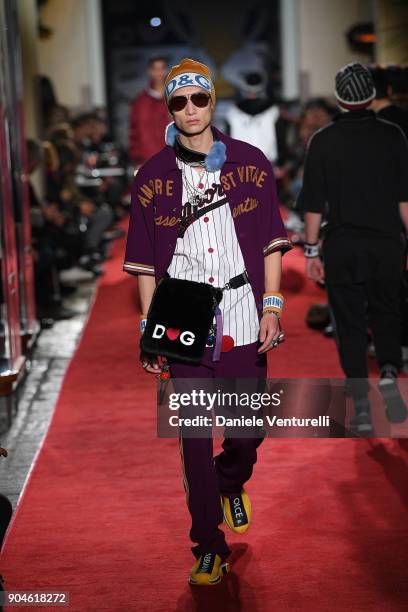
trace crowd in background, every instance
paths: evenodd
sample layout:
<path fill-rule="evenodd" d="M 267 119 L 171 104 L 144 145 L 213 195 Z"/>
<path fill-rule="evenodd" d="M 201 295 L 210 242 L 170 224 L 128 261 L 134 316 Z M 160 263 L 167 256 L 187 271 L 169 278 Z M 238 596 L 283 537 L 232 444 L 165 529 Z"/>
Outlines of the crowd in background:
<path fill-rule="evenodd" d="M 128 161 L 128 155 L 109 136 L 106 118 L 99 110 L 72 116 L 68 109 L 58 104 L 49 79 L 41 77 L 42 125 L 42 138 L 37 140 L 27 139 L 26 146 L 31 229 L 35 282 L 36 316 L 42 328 L 50 328 L 56 321 L 73 317 L 78 313 L 64 304 L 64 297 L 77 291 L 81 283 L 91 281 L 103 273 L 102 263 L 109 255 L 109 244 L 126 233 L 117 223 L 126 216 L 130 203 L 129 188 L 133 173 Z M 8 498 L 0 493 L 0 548 L 12 515 L 12 507 Z M 7 457 L 7 451 L 0 446 L 0 457 Z M 3 579 L 0 574 L 0 592 L 4 590 Z"/>
<path fill-rule="evenodd" d="M 50 326 L 56 320 L 69 318 L 76 312 L 64 306 L 64 296 L 73 293 L 80 283 L 91 280 L 102 273 L 102 263 L 107 258 L 109 242 L 125 233 L 115 225 L 127 213 L 129 181 L 127 156 L 109 137 L 106 119 L 97 111 L 71 117 L 66 108 L 50 101 L 52 88 L 47 79 L 43 79 L 43 140 L 27 140 L 28 167 L 30 178 L 38 168 L 42 168 L 43 188 L 43 198 L 39 196 L 31 178 L 29 184 L 33 250 L 35 269 L 35 287 L 37 315 L 43 326 Z"/>
<path fill-rule="evenodd" d="M 114 226 L 126 213 L 131 172 L 163 146 L 165 125 L 170 121 L 164 98 L 164 82 L 168 67 L 165 57 L 151 57 L 147 67 L 147 87 L 135 97 L 130 107 L 129 120 L 129 139 L 127 151 L 121 150 L 109 136 L 106 118 L 100 110 L 72 117 L 67 109 L 57 103 L 49 80 L 42 77 L 43 137 L 41 142 L 28 141 L 29 172 L 33 172 L 41 164 L 45 171 L 45 198 L 39 199 L 30 185 L 32 228 L 36 275 L 37 312 L 40 320 L 64 318 L 74 314 L 63 306 L 63 295 L 73 291 L 77 284 L 101 274 L 101 264 L 107 256 L 109 241 L 123 233 Z M 303 165 L 308 143 L 315 132 L 330 123 L 339 110 L 333 98 L 313 98 L 302 104 L 298 101 L 282 102 L 269 85 L 267 72 L 260 70 L 242 75 L 242 83 L 230 108 L 222 117 L 216 117 L 219 126 L 234 137 L 244 139 L 260 147 L 274 166 L 280 200 L 284 207 L 285 223 L 294 243 L 303 244 L 303 217 L 297 203 L 302 184 Z M 382 67 L 371 67 L 377 93 L 371 107 L 381 118 L 396 123 L 408 135 L 408 69 L 396 66 Z M 332 334 L 327 312 L 322 320 L 328 323 L 327 334 Z"/>
<path fill-rule="evenodd" d="M 235 75 L 236 96 L 232 103 L 223 114 L 215 114 L 215 124 L 233 137 L 251 143 L 262 150 L 273 166 L 277 180 L 278 194 L 286 227 L 294 244 L 302 245 L 304 241 L 304 224 L 299 198 L 302 186 L 304 162 L 308 145 L 314 133 L 329 124 L 340 110 L 333 95 L 329 98 L 317 97 L 302 103 L 298 100 L 282 101 L 277 93 L 280 79 L 271 79 L 266 70 L 260 69 Z M 166 57 L 152 57 L 147 66 L 147 87 L 135 98 L 130 110 L 129 135 L 129 151 L 133 164 L 137 167 L 163 146 L 163 135 L 168 118 L 164 97 L 164 83 L 168 68 Z M 370 109 L 382 119 L 396 123 L 408 137 L 408 69 L 397 66 L 372 66 L 371 71 L 376 89 L 376 97 Z M 327 336 L 334 336 L 332 318 L 327 304 L 318 304 L 311 307 L 307 317 L 307 323 L 314 328 L 323 330 Z M 408 291 L 404 285 L 401 292 L 402 321 L 408 320 Z M 408 329 L 402 329 L 403 346 L 408 346 Z"/>

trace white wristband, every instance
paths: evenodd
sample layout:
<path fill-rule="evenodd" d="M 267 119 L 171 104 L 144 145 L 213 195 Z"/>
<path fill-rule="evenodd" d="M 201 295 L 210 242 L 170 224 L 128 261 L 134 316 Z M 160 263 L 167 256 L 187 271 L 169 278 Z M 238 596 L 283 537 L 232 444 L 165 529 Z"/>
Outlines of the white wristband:
<path fill-rule="evenodd" d="M 146 327 L 147 321 L 147 319 L 141 319 L 140 322 L 140 332 L 142 335 Z"/>
<path fill-rule="evenodd" d="M 313 244 L 305 243 L 304 246 L 304 254 L 306 258 L 311 258 L 318 257 L 319 255 L 319 247 L 318 243 Z"/>

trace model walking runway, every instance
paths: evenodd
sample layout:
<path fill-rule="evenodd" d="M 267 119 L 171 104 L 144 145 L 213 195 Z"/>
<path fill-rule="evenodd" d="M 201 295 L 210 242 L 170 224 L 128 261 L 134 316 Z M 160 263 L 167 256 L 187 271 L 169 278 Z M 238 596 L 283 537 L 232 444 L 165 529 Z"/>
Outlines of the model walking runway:
<path fill-rule="evenodd" d="M 134 279 L 120 272 L 124 243 L 118 242 L 101 281 L 83 338 L 67 372 L 51 426 L 10 527 L 0 564 L 7 590 L 70 591 L 70 609 L 79 612 L 95 610 L 157 612 L 198 610 L 204 607 L 223 611 L 240 606 L 242 610 L 318 610 L 404 611 L 408 594 L 405 572 L 408 557 L 406 537 L 408 454 L 396 440 L 361 440 L 267 439 L 260 449 L 261 460 L 248 487 L 253 506 L 253 521 L 247 533 L 240 535 L 228 532 L 233 570 L 218 587 L 198 591 L 186 583 L 186 570 L 192 561 L 187 538 L 190 517 L 185 506 L 177 440 L 157 439 L 154 379 L 143 375 L 137 362 L 137 298 Z M 294 249 L 284 263 L 287 341 L 269 361 L 269 373 L 275 376 L 340 375 L 334 343 L 306 328 L 303 321 L 309 303 L 319 301 L 320 292 L 302 276 L 304 255 Z M 307 348 L 313 338 L 318 356 L 312 364 Z"/>

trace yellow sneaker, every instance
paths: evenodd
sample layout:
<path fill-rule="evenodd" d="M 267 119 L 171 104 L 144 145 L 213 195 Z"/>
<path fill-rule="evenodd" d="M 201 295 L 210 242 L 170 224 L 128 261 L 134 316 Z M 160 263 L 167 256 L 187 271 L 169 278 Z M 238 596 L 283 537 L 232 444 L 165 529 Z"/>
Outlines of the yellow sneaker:
<path fill-rule="evenodd" d="M 251 520 L 251 503 L 248 495 L 243 488 L 241 494 L 234 496 L 222 496 L 221 500 L 225 522 L 230 529 L 236 533 L 242 534 L 247 531 Z"/>
<path fill-rule="evenodd" d="M 227 562 L 223 562 L 220 556 L 215 553 L 207 553 L 199 557 L 193 566 L 191 572 L 189 579 L 189 583 L 194 585 L 207 586 L 218 584 L 222 579 L 223 575 L 229 572 L 230 568 L 229 564 Z"/>

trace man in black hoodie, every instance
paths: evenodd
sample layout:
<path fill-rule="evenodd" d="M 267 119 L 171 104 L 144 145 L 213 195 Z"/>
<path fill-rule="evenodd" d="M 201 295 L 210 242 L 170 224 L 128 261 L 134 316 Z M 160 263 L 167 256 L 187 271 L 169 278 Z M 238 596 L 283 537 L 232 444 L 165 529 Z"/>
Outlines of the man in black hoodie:
<path fill-rule="evenodd" d="M 375 88 L 369 71 L 358 62 L 343 67 L 336 76 L 335 95 L 342 112 L 326 127 L 316 133 L 311 140 L 306 158 L 301 203 L 305 216 L 307 272 L 309 277 L 326 284 L 330 304 L 335 321 L 339 356 L 355 406 L 356 414 L 351 423 L 352 430 L 361 435 L 369 435 L 373 432 L 368 397 L 367 336 L 367 316 L 372 330 L 381 379 L 379 386 L 386 403 L 388 420 L 392 422 L 403 422 L 406 418 L 407 412 L 396 382 L 401 363 L 399 297 L 404 252 L 403 230 L 408 231 L 408 145 L 402 131 L 396 126 L 377 118 L 374 112 L 367 109 L 375 96 Z M 319 256 L 318 239 L 323 212 L 328 220 L 323 243 L 323 264 Z"/>

